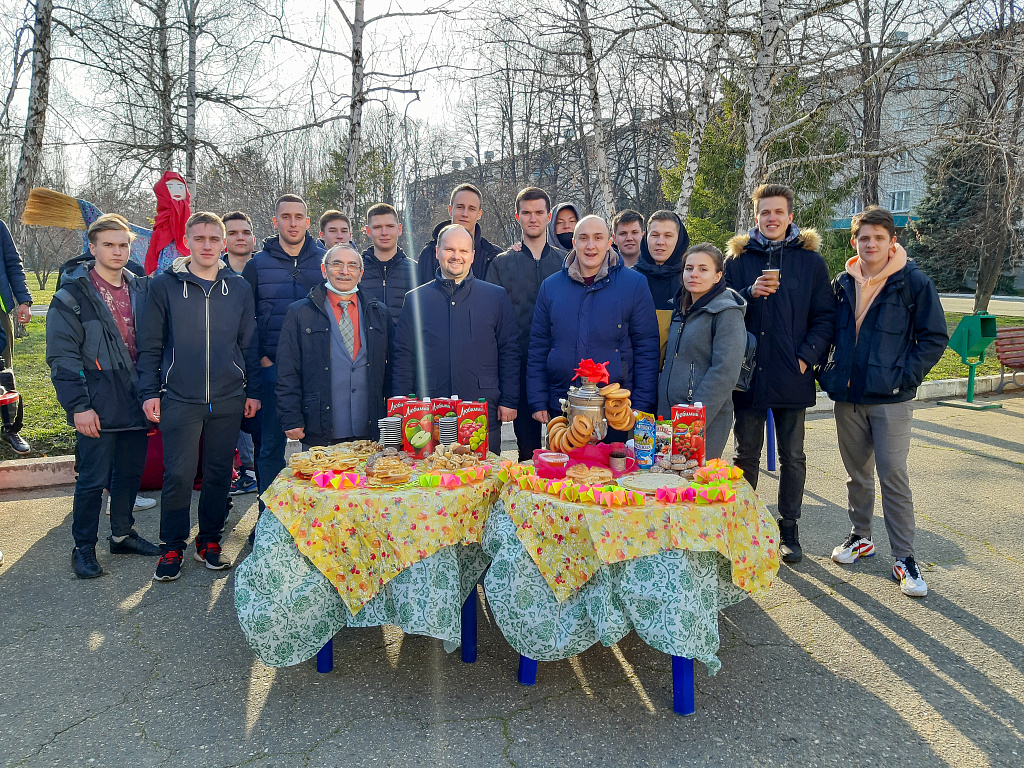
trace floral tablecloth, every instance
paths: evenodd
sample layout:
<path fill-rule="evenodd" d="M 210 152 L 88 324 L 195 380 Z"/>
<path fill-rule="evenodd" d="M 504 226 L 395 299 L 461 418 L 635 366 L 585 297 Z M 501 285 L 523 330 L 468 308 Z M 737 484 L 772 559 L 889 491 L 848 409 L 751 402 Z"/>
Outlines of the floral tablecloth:
<path fill-rule="evenodd" d="M 382 587 L 409 567 L 448 546 L 479 542 L 488 512 L 498 496 L 501 484 L 494 473 L 482 481 L 453 488 L 428 488 L 412 485 L 391 489 L 354 488 L 341 490 L 323 489 L 309 481 L 288 475 L 288 470 L 280 474 L 262 496 L 267 509 L 277 517 L 294 539 L 296 546 L 334 586 L 351 613 L 355 614 L 378 594 Z"/>
<path fill-rule="evenodd" d="M 557 661 L 582 652 L 599 641 L 607 647 L 623 639 L 633 628 L 645 642 L 659 651 L 702 661 L 713 675 L 721 666 L 716 654 L 719 648 L 718 611 L 746 599 L 747 592 L 735 585 L 730 561 L 712 549 L 705 551 L 672 550 L 596 567 L 591 579 L 559 600 L 536 564 L 535 551 L 528 553 L 522 542 L 523 530 L 518 530 L 500 500 L 491 512 L 484 530 L 483 548 L 492 561 L 483 580 L 490 612 L 507 640 L 518 653 L 539 661 Z"/>
<path fill-rule="evenodd" d="M 558 600 L 565 600 L 594 576 L 602 566 L 680 549 L 716 552 L 724 557 L 730 565 L 732 582 L 739 588 L 755 596 L 763 595 L 770 587 L 778 571 L 777 524 L 746 482 L 738 481 L 732 486 L 737 496 L 734 502 L 699 505 L 692 503 L 662 503 L 650 499 L 642 506 L 606 508 L 590 503 L 571 502 L 553 495 L 521 488 L 509 482 L 501 492 L 504 509 L 513 522 L 524 547 Z"/>
<path fill-rule="evenodd" d="M 442 639 L 450 652 L 461 642 L 461 607 L 490 561 L 479 544 L 445 546 L 412 564 L 390 580 L 354 616 L 326 576 L 297 548 L 294 538 L 274 515 L 263 515 L 258 523 L 253 551 L 235 570 L 235 606 L 241 627 L 256 655 L 267 665 L 277 667 L 293 665 L 308 660 L 343 627 L 368 627 L 394 623 L 407 633 L 424 635 Z"/>

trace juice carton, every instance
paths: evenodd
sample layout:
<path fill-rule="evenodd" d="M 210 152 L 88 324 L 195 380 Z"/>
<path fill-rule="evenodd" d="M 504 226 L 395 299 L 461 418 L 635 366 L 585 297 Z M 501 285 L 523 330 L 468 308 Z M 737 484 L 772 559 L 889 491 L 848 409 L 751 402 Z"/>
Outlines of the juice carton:
<path fill-rule="evenodd" d="M 440 443 L 439 426 L 438 420 L 442 417 L 456 417 L 456 404 L 459 398 L 451 397 L 448 398 L 431 398 L 432 432 L 435 445 Z"/>
<path fill-rule="evenodd" d="M 477 401 L 459 400 L 456 405 L 459 444 L 470 446 L 480 459 L 485 459 L 488 451 L 488 403 L 482 399 Z"/>
<path fill-rule="evenodd" d="M 671 454 L 672 435 L 672 424 L 671 420 L 662 420 L 660 417 L 656 424 L 656 440 L 655 457 L 656 461 Z"/>
<path fill-rule="evenodd" d="M 422 459 L 433 452 L 431 403 L 429 399 L 420 400 L 410 399 L 405 402 L 403 413 L 403 449 L 417 459 Z"/>
<path fill-rule="evenodd" d="M 682 457 L 687 460 L 695 459 L 700 467 L 705 465 L 705 435 L 706 415 L 705 408 L 702 403 L 695 403 L 691 405 L 678 404 L 672 406 L 672 455 Z"/>
<path fill-rule="evenodd" d="M 403 417 L 405 404 L 409 399 L 407 396 L 395 396 L 387 400 L 387 416 L 396 416 Z"/>
<path fill-rule="evenodd" d="M 637 412 L 633 430 L 634 450 L 639 470 L 652 468 L 656 459 L 655 453 L 656 443 L 656 422 L 653 414 L 642 412 Z"/>

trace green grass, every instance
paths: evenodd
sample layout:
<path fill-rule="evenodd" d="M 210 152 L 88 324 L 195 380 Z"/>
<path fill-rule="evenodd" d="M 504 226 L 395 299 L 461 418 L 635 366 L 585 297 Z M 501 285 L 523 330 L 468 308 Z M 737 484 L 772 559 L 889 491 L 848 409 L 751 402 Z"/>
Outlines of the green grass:
<path fill-rule="evenodd" d="M 38 282 L 33 274 L 27 274 L 29 289 L 32 296 L 33 306 L 39 306 L 48 307 L 51 300 L 56 289 L 57 275 L 50 275 L 43 290 L 38 288 Z"/>

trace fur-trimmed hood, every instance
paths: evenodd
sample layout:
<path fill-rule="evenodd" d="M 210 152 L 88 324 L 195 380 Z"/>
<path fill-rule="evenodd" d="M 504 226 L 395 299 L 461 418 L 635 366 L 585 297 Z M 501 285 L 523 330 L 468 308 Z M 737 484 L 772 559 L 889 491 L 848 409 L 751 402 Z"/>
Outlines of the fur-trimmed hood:
<path fill-rule="evenodd" d="M 816 229 L 810 228 L 806 229 L 799 229 L 792 241 L 787 237 L 783 244 L 798 247 L 809 251 L 820 252 L 822 238 Z M 752 238 L 751 234 L 737 234 L 727 242 L 726 258 L 736 258 L 746 249 Z"/>

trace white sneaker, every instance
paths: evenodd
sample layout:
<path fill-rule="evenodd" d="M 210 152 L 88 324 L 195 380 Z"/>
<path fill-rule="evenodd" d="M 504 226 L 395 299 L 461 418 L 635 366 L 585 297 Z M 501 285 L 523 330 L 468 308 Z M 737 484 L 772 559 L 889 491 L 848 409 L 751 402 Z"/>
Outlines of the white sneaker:
<path fill-rule="evenodd" d="M 869 557 L 875 554 L 873 542 L 868 538 L 851 533 L 843 544 L 839 545 L 832 551 L 831 558 L 834 562 L 842 564 L 851 564 L 861 557 Z"/>
<path fill-rule="evenodd" d="M 893 569 L 892 578 L 900 584 L 901 592 L 907 596 L 916 597 L 926 596 L 928 591 L 927 585 L 921 576 L 915 559 L 911 556 L 901 560 L 896 560 Z"/>
<path fill-rule="evenodd" d="M 133 508 L 133 511 L 137 512 L 154 508 L 157 504 L 157 500 L 140 496 L 136 496 Z M 105 505 L 105 512 L 108 517 L 110 514 L 110 498 L 107 494 Z"/>

